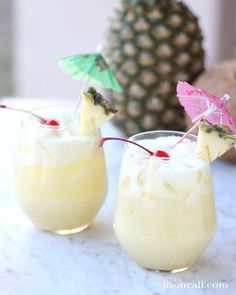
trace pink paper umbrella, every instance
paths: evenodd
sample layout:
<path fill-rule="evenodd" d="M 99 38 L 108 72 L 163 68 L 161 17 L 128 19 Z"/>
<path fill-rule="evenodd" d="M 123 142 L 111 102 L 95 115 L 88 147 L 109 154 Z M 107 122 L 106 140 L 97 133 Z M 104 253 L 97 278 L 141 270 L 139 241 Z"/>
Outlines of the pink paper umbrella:
<path fill-rule="evenodd" d="M 212 124 L 217 124 L 224 125 L 230 128 L 233 133 L 236 133 L 236 128 L 232 118 L 226 106 L 226 102 L 231 98 L 227 94 L 220 98 L 212 94 L 200 89 L 196 88 L 192 86 L 186 82 L 178 82 L 177 87 L 177 95 L 179 99 L 181 105 L 182 105 L 194 124 L 185 134 L 173 147 L 180 143 L 183 139 L 197 127 L 202 119 L 206 119 Z M 236 149 L 236 144 L 234 146 Z"/>
<path fill-rule="evenodd" d="M 186 82 L 178 82 L 177 87 L 177 95 L 179 99 L 180 103 L 185 109 L 185 110 L 191 119 L 194 124 L 195 128 L 197 126 L 201 119 L 207 119 L 210 123 L 214 124 L 219 124 L 227 126 L 234 132 L 236 133 L 236 128 L 232 118 L 230 115 L 225 102 L 231 98 L 227 94 L 220 98 L 212 94 L 200 89 L 196 88 L 192 86 Z"/>

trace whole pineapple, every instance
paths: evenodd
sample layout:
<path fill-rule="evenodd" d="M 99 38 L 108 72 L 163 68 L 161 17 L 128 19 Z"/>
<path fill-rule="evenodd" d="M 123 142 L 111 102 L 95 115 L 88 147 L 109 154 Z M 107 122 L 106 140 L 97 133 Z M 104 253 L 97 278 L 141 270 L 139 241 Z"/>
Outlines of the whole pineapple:
<path fill-rule="evenodd" d="M 202 47 L 202 43 L 203 37 L 196 18 L 186 5 L 179 1 L 173 0 L 121 0 L 120 7 L 115 11 L 115 15 L 111 22 L 111 27 L 108 34 L 107 55 L 109 62 L 119 81 L 123 88 L 122 94 L 110 93 L 111 98 L 119 110 L 115 118 L 115 123 L 128 135 L 143 131 L 157 129 L 165 129 L 184 130 L 184 116 L 182 107 L 180 106 L 176 97 L 176 81 L 183 80 L 191 82 L 204 70 L 204 51 Z"/>

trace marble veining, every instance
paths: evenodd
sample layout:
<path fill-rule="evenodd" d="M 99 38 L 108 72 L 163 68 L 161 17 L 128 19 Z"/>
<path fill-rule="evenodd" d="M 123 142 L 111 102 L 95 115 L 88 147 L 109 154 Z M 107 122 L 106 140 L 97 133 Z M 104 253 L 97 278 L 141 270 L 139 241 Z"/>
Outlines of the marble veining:
<path fill-rule="evenodd" d="M 14 196 L 12 177 L 13 173 L 14 150 L 12 138 L 16 136 L 15 125 L 5 132 L 1 123 L 0 131 L 1 135 L 0 154 L 0 280 L 0 295 L 127 295 L 188 294 L 194 295 L 213 294 L 235 294 L 236 290 L 236 191 L 235 187 L 236 171 L 236 165 L 229 164 L 219 161 L 213 163 L 213 174 L 218 224 L 214 239 L 204 254 L 194 266 L 185 272 L 174 274 L 147 271 L 135 265 L 122 250 L 113 234 L 112 223 L 112 216 L 121 157 L 123 147 L 121 143 L 117 142 L 106 144 L 105 148 L 110 186 L 108 196 L 104 205 L 91 226 L 85 231 L 79 234 L 63 237 L 35 229 L 16 203 Z M 228 283 L 228 289 L 205 288 L 166 288 L 167 284 L 190 283 L 202 282 L 205 284 L 210 283 Z M 105 135 L 119 135 L 119 132 L 109 124 L 102 130 Z"/>

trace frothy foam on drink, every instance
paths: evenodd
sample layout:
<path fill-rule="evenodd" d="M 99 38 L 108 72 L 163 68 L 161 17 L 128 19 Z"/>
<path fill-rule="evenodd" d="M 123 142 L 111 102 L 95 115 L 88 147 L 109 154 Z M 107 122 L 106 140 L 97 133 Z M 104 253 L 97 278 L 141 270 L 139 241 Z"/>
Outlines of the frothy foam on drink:
<path fill-rule="evenodd" d="M 148 155 L 147 153 L 134 146 L 129 145 L 124 155 L 121 175 L 128 177 L 131 179 L 129 186 L 124 194 L 128 197 L 138 195 L 137 191 L 139 190 L 139 193 L 143 191 L 148 191 L 152 194 L 159 195 L 168 198 L 173 198 L 173 187 L 180 191 L 184 180 L 186 189 L 192 190 L 194 185 L 199 188 L 199 182 L 205 170 L 209 174 L 206 161 L 199 159 L 196 154 L 196 142 L 190 139 L 185 139 L 175 147 L 173 147 L 180 137 L 175 136 L 170 136 L 168 137 L 159 137 L 155 139 L 141 140 L 137 142 L 153 151 L 159 150 L 163 150 L 170 155 L 170 159 L 164 159 Z M 144 180 L 140 179 L 140 175 L 145 175 Z M 204 190 L 204 186 L 203 184 L 202 190 Z M 159 191 L 155 191 L 157 187 Z"/>
<path fill-rule="evenodd" d="M 95 134 L 87 136 L 80 134 L 80 119 L 78 114 L 73 113 L 70 108 L 55 107 L 55 108 L 50 107 L 48 108 L 44 108 L 34 111 L 39 115 L 52 118 L 58 121 L 60 125 L 59 127 L 46 126 L 42 124 L 34 116 L 28 116 L 23 122 L 25 125 L 25 130 L 22 132 L 18 147 L 19 153 L 18 161 L 22 164 L 28 165 L 37 164 L 58 165 L 69 163 L 80 159 L 82 160 L 90 157 L 96 146 L 98 150 L 99 135 Z M 27 141 L 25 137 L 29 138 Z"/>
<path fill-rule="evenodd" d="M 184 139 L 181 143 L 176 146 L 175 147 L 176 142 L 180 139 L 176 136 L 170 136 L 166 137 L 159 137 L 155 139 L 141 140 L 137 142 L 139 143 L 152 150 L 152 151 L 161 150 L 165 151 L 169 154 L 171 158 L 176 158 L 189 156 L 193 156 L 195 152 L 196 148 L 196 142 L 189 139 Z"/>

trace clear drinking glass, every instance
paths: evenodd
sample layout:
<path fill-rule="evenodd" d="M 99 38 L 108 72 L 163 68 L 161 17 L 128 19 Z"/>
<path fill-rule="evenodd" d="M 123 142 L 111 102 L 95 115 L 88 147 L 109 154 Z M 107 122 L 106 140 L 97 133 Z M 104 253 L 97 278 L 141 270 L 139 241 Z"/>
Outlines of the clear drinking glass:
<path fill-rule="evenodd" d="M 148 269 L 176 272 L 184 270 L 193 265 L 208 245 L 214 234 L 216 221 L 210 166 L 208 161 L 199 159 L 199 154 L 190 157 L 170 158 L 164 159 L 144 154 L 142 150 L 137 148 L 130 144 L 126 144 L 121 167 L 117 199 L 114 216 L 114 227 L 115 233 L 120 243 L 131 258 L 139 265 Z M 182 136 L 182 132 L 166 131 L 143 132 L 130 138 L 134 141 L 155 139 L 159 137 Z M 196 136 L 188 136 L 192 141 L 196 141 Z"/>
<path fill-rule="evenodd" d="M 99 130 L 93 134 L 89 135 L 82 135 L 80 132 L 80 119 L 78 114 L 73 113 L 72 109 L 64 107 L 48 107 L 35 110 L 36 113 L 47 118 L 59 118 L 63 115 L 64 123 L 58 127 L 49 126 L 43 125 L 36 120 L 31 116 L 26 117 L 22 122 L 19 139 L 17 161 L 16 165 L 15 180 L 17 199 L 20 205 L 37 228 L 56 232 L 62 234 L 68 234 L 78 232 L 84 229 L 89 225 L 101 206 L 106 195 L 107 187 L 107 178 L 103 151 L 98 145 L 100 134 Z"/>

